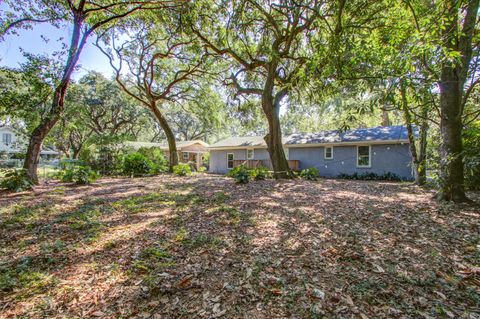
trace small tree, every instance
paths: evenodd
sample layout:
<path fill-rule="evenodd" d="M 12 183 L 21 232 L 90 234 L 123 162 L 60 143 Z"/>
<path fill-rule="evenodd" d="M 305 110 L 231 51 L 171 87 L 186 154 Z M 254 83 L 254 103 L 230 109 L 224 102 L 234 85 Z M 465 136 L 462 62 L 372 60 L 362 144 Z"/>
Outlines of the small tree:
<path fill-rule="evenodd" d="M 82 52 L 90 36 L 99 29 L 107 27 L 117 20 L 124 18 L 135 12 L 142 10 L 155 10 L 178 5 L 183 0 L 146 1 L 148 0 L 134 1 L 123 0 L 113 1 L 99 0 L 95 1 L 77 0 L 56 0 L 52 1 L 34 0 L 17 1 L 13 0 L 4 1 L 12 10 L 7 16 L 1 17 L 0 38 L 9 32 L 21 27 L 26 28 L 31 28 L 32 24 L 46 22 L 52 23 L 56 25 L 65 24 L 71 24 L 72 30 L 67 55 L 62 74 L 55 86 L 50 108 L 48 112 L 31 134 L 24 165 L 27 175 L 34 183 L 38 183 L 37 169 L 41 148 L 46 137 L 59 120 L 64 111 L 64 102 L 70 80 Z"/>

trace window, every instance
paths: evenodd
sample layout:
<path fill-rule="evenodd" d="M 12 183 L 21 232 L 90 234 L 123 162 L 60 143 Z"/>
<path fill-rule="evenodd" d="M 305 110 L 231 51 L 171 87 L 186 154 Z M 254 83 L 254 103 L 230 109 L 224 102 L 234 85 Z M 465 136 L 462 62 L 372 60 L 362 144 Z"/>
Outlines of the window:
<path fill-rule="evenodd" d="M 234 166 L 234 154 L 232 153 L 228 153 L 227 156 L 227 167 L 228 169 L 232 169 Z"/>
<path fill-rule="evenodd" d="M 253 160 L 254 158 L 254 150 L 252 149 L 247 149 L 247 160 Z"/>
<path fill-rule="evenodd" d="M 187 161 L 189 160 L 189 153 L 187 152 L 183 152 L 183 159 Z"/>
<path fill-rule="evenodd" d="M 371 151 L 370 146 L 357 146 L 357 166 L 360 167 L 370 167 L 371 165 Z"/>
<path fill-rule="evenodd" d="M 289 160 L 289 149 L 287 148 L 283 148 L 286 159 Z"/>
<path fill-rule="evenodd" d="M 12 136 L 10 133 L 3 133 L 2 138 L 2 142 L 7 145 L 11 144 Z"/>
<path fill-rule="evenodd" d="M 333 159 L 333 147 L 329 146 L 325 146 L 327 147 L 324 147 L 324 158 L 327 159 Z"/>

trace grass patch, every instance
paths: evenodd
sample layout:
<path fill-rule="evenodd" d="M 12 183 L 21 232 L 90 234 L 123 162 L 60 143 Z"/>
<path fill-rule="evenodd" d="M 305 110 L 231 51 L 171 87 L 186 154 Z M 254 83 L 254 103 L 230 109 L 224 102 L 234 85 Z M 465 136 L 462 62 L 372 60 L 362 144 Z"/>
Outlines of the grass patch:
<path fill-rule="evenodd" d="M 14 205 L 10 207 L 3 209 L 0 213 L 1 218 L 0 223 L 1 227 L 10 228 L 17 228 L 21 227 L 28 226 L 27 228 L 32 229 L 36 224 L 40 220 L 53 211 L 52 203 L 44 202 L 37 205 L 30 206 L 19 204 Z"/>
<path fill-rule="evenodd" d="M 225 224 L 238 225 L 249 220 L 249 219 L 246 214 L 245 214 L 239 210 L 234 207 L 226 205 L 221 205 L 210 209 L 205 212 L 209 213 L 218 214 L 222 214 L 223 216 L 222 222 Z"/>
<path fill-rule="evenodd" d="M 213 196 L 213 202 L 217 204 L 224 204 L 229 198 L 229 197 L 226 193 L 222 191 L 217 191 L 219 192 L 215 192 Z"/>
<path fill-rule="evenodd" d="M 58 218 L 56 222 L 63 222 L 67 224 L 69 229 L 76 233 L 80 233 L 89 241 L 95 241 L 99 237 L 100 233 L 104 226 L 100 219 L 101 216 L 112 212 L 112 207 L 105 205 L 103 200 L 96 200 L 98 201 L 87 202 L 83 204 L 77 209 L 73 211 L 65 213 Z"/>
<path fill-rule="evenodd" d="M 225 246 L 225 242 L 222 240 L 216 237 L 209 235 L 204 234 L 200 234 L 192 237 L 186 237 L 186 238 L 182 240 L 182 244 L 186 247 L 190 249 L 206 248 L 215 249 L 220 247 Z"/>
<path fill-rule="evenodd" d="M 146 247 L 139 255 L 137 259 L 133 261 L 132 268 L 132 276 L 143 275 L 143 281 L 149 289 L 153 289 L 158 286 L 162 278 L 160 275 L 162 271 L 167 268 L 174 267 L 176 263 L 173 256 L 168 252 L 164 246 L 160 245 Z"/>
<path fill-rule="evenodd" d="M 30 257 L 23 258 L 19 264 L 15 266 L 11 266 L 3 265 L 0 269 L 0 292 L 5 292 L 18 291 L 17 297 L 25 297 L 44 292 L 50 287 L 54 286 L 57 282 L 56 278 L 46 272 L 39 270 L 38 268 L 41 264 L 34 262 L 34 258 Z"/>
<path fill-rule="evenodd" d="M 114 208 L 122 210 L 128 213 L 134 213 L 145 212 L 157 208 L 168 206 L 174 206 L 181 207 L 193 204 L 198 204 L 204 202 L 203 198 L 196 194 L 179 194 L 181 193 L 169 194 L 160 193 L 158 194 L 151 194 L 133 197 L 117 201 L 112 205 Z"/>

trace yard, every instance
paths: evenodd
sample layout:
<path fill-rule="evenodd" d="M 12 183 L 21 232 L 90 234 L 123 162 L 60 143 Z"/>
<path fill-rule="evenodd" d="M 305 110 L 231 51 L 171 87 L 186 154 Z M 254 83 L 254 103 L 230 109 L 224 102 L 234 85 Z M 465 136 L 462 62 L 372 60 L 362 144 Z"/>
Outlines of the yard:
<path fill-rule="evenodd" d="M 480 209 L 473 207 L 440 206 L 431 199 L 432 193 L 406 183 L 321 180 L 317 182 L 267 180 L 237 186 L 231 179 L 209 175 L 182 177 L 165 175 L 149 178 L 102 179 L 90 186 L 75 186 L 52 182 L 25 194 L 0 194 L 0 318 L 74 318 L 87 317 L 110 318 L 474 318 L 480 318 Z M 469 194 L 478 202 L 479 194 Z"/>

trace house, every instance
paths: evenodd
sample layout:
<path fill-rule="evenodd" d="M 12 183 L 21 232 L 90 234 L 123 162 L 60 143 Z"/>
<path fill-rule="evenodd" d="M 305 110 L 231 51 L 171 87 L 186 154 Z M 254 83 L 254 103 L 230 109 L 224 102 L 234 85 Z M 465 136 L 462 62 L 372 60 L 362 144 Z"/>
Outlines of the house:
<path fill-rule="evenodd" d="M 0 152 L 3 156 L 2 155 L 3 159 L 17 158 L 21 158 L 25 153 L 28 145 L 28 141 L 27 137 L 20 133 L 11 126 L 2 126 L 0 129 Z M 41 151 L 40 155 L 42 160 L 49 160 L 58 157 L 59 153 L 55 150 L 44 147 Z"/>
<path fill-rule="evenodd" d="M 409 180 L 413 179 L 412 160 L 409 148 L 409 142 L 406 127 L 402 126 L 379 127 L 349 130 L 342 132 L 337 130 L 303 134 L 293 134 L 283 138 L 283 144 L 286 157 L 292 170 L 300 170 L 313 167 L 318 168 L 322 177 L 334 177 L 341 174 L 366 173 L 374 173 L 379 175 L 390 172 L 395 174 L 404 179 Z M 233 137 L 222 140 L 210 146 L 210 172 L 224 174 L 234 167 L 242 164 L 252 167 L 264 166 L 272 168 L 266 144 L 262 136 L 254 136 L 252 137 Z"/>
<path fill-rule="evenodd" d="M 176 143 L 179 161 L 179 162 L 186 163 L 191 162 L 195 163 L 196 169 L 200 167 L 204 164 L 205 154 L 208 153 L 208 144 L 200 140 L 191 140 L 189 141 L 177 141 Z M 126 145 L 135 149 L 138 149 L 143 147 L 148 148 L 155 147 L 160 149 L 164 152 L 166 157 L 169 158 L 169 148 L 166 142 L 162 143 L 144 142 L 125 142 Z"/>

